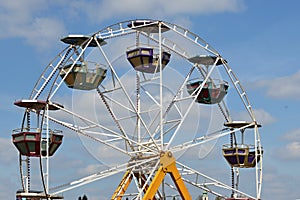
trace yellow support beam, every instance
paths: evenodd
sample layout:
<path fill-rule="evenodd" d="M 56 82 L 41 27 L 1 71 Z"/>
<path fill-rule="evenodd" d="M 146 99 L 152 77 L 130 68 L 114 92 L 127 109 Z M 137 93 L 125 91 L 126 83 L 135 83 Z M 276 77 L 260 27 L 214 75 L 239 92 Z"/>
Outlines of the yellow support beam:
<path fill-rule="evenodd" d="M 145 174 L 141 174 L 141 175 L 137 173 L 134 173 L 134 175 L 137 179 L 141 178 L 141 185 L 145 187 L 144 188 L 143 192 L 146 193 L 149 187 L 149 185 L 147 184 L 145 185 L 147 178 Z M 156 199 L 155 195 L 152 200 L 156 200 Z M 161 199 L 160 197 L 159 199 Z"/>
<path fill-rule="evenodd" d="M 161 153 L 160 164 L 161 165 L 159 168 L 144 196 L 142 200 L 152 200 L 167 173 L 170 174 L 170 175 L 176 186 L 180 194 L 182 199 L 186 200 L 190 200 L 192 199 L 184 183 L 178 170 L 176 166 L 176 161 L 171 152 Z"/>
<path fill-rule="evenodd" d="M 177 168 L 175 163 L 174 163 L 170 165 L 169 164 L 168 169 L 169 173 L 177 188 L 182 198 L 183 199 L 187 200 L 192 199 L 185 185 Z"/>
<path fill-rule="evenodd" d="M 150 185 L 147 190 L 143 198 L 143 200 L 152 200 L 154 197 L 157 191 L 165 176 L 166 172 L 165 173 L 162 166 L 161 166 L 156 173 L 156 174 Z"/>
<path fill-rule="evenodd" d="M 122 196 L 126 191 L 132 179 L 132 177 L 131 170 L 127 170 L 124 175 L 122 179 L 114 193 L 112 197 L 111 196 L 111 200 L 121 200 L 122 198 Z"/>
<path fill-rule="evenodd" d="M 160 165 L 157 171 L 156 172 L 154 177 L 150 184 L 146 183 L 146 175 L 142 173 L 142 181 L 143 185 L 147 184 L 144 188 L 144 192 L 145 194 L 143 198 L 143 200 L 156 200 L 155 196 L 167 173 L 170 174 L 171 177 L 174 182 L 179 193 L 182 199 L 187 200 L 192 200 L 192 199 L 186 187 L 176 166 L 176 161 L 171 152 L 162 152 L 160 156 Z M 121 200 L 128 187 L 132 180 L 134 175 L 137 179 L 140 175 L 136 173 L 132 173 L 132 170 L 127 170 L 124 175 L 122 179 L 114 193 L 111 199 L 112 200 Z"/>

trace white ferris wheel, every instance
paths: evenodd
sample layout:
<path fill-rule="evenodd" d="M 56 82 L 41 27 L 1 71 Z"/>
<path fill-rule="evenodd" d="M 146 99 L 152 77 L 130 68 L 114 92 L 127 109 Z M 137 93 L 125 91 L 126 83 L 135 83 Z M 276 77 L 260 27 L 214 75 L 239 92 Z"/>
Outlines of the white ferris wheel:
<path fill-rule="evenodd" d="M 61 39 L 66 46 L 47 66 L 34 86 L 29 98 L 16 101 L 15 105 L 25 108 L 21 127 L 13 131 L 13 142 L 20 153 L 20 169 L 22 188 L 16 192 L 17 199 L 63 199 L 62 194 L 84 185 L 123 173 L 118 183 L 112 184 L 110 199 L 190 199 L 195 198 L 193 190 L 202 194 L 202 200 L 207 198 L 234 200 L 260 199 L 262 184 L 262 155 L 263 151 L 258 130 L 260 126 L 257 122 L 247 95 L 238 78 L 226 60 L 202 38 L 186 29 L 174 24 L 157 20 L 131 20 L 114 24 L 90 35 L 70 35 Z M 50 177 L 53 172 L 49 173 L 51 158 L 62 143 L 64 133 L 79 135 L 89 152 L 108 167 L 86 177 L 77 177 L 59 186 L 53 187 Z M 207 168 L 203 168 L 209 153 L 216 147 L 223 158 L 220 162 L 226 163 L 227 171 L 222 172 L 229 175 L 228 182 L 219 178 L 220 172 L 213 173 Z M 39 160 L 41 187 L 36 190 L 32 189 L 30 168 L 32 159 Z M 244 171 L 253 171 L 245 180 L 242 177 Z M 220 145 L 218 141 L 228 141 Z M 190 162 L 192 156 L 198 158 Z M 66 96 L 68 100 L 60 103 Z M 249 192 L 248 187 L 254 188 Z"/>

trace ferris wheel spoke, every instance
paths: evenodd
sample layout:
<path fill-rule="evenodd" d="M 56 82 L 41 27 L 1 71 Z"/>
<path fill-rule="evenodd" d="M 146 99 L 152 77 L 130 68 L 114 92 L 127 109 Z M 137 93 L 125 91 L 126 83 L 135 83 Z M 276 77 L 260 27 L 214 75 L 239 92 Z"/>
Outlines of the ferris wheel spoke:
<path fill-rule="evenodd" d="M 149 175 L 144 184 L 140 190 L 139 193 L 136 198 L 139 199 L 143 196 L 142 195 L 143 191 L 145 191 L 145 189 L 148 185 L 150 182 L 154 174 L 157 170 L 158 167 L 160 163 L 160 160 L 158 160 L 155 165 L 152 169 Z"/>
<path fill-rule="evenodd" d="M 75 112 L 68 111 L 67 109 L 60 107 L 62 108 L 60 109 L 69 114 L 73 117 L 76 117 L 81 120 L 86 124 L 89 124 L 88 127 L 79 127 L 74 125 L 74 124 L 63 121 L 61 121 L 53 117 L 49 116 L 47 116 L 50 120 L 55 122 L 68 128 L 74 131 L 82 134 L 93 139 L 93 140 L 98 141 L 111 147 L 123 153 L 128 155 L 132 155 L 133 154 L 129 154 L 126 150 L 119 148 L 112 144 L 108 143 L 103 139 L 93 137 L 82 130 L 91 129 L 97 127 L 104 130 L 113 135 L 112 139 L 118 138 L 122 138 L 124 141 L 128 141 L 128 142 L 141 147 L 141 148 L 153 153 L 157 153 L 158 152 L 149 147 L 139 143 L 127 137 L 127 138 L 120 134 L 110 129 L 109 129 L 105 126 L 101 125 L 98 123 L 94 122 L 74 113 Z M 57 107 L 60 105 L 52 104 Z M 100 131 L 99 134 L 101 135 Z"/>
<path fill-rule="evenodd" d="M 204 191 L 208 192 L 215 195 L 216 196 L 222 196 L 221 193 L 219 193 L 211 189 L 210 186 L 214 186 L 219 185 L 213 182 L 198 183 L 197 181 L 191 181 L 191 180 L 186 178 L 182 178 L 184 182 L 185 182 Z M 229 190 L 228 186 L 226 187 L 221 187 L 226 189 Z M 189 175 L 193 174 L 193 172 L 189 172 Z M 199 175 L 197 173 L 197 179 Z"/>
<path fill-rule="evenodd" d="M 99 92 L 103 95 L 104 99 L 106 99 L 112 103 L 116 104 L 116 105 L 121 107 L 126 110 L 127 110 L 132 113 L 136 112 L 135 111 L 127 106 L 124 105 L 116 99 L 108 96 L 106 94 L 105 96 L 103 92 L 101 92 L 98 88 L 97 91 L 99 90 Z"/>
<path fill-rule="evenodd" d="M 66 78 L 68 75 L 72 70 L 76 63 L 76 62 L 80 60 L 84 54 L 85 51 L 88 47 L 91 42 L 92 42 L 93 38 L 92 37 L 88 39 L 89 40 L 85 42 L 78 48 L 81 50 L 78 54 L 78 49 L 75 49 L 74 53 L 78 56 L 77 57 L 74 61 L 72 65 L 71 63 L 71 67 L 68 70 L 65 75 L 62 79 L 59 84 L 56 85 L 56 87 L 51 94 L 52 95 L 48 98 L 51 100 L 58 90 L 63 82 Z M 58 66 L 60 66 L 59 64 Z"/>
<path fill-rule="evenodd" d="M 116 124 L 119 129 L 125 138 L 127 138 L 128 141 L 131 141 L 125 131 L 122 127 L 120 123 L 120 121 L 128 119 L 131 119 L 136 117 L 136 115 L 141 115 L 142 113 L 140 112 L 137 114 L 129 108 L 124 106 L 120 103 L 113 99 L 103 95 L 99 89 L 97 89 L 98 93 L 101 97 L 101 98 L 106 106 L 106 107 Z M 114 103 L 115 103 L 131 113 L 131 112 L 134 114 L 121 118 L 117 118 L 113 111 L 110 107 L 105 99 L 106 99 L 106 97 Z M 133 146 L 137 144 L 140 149 L 142 146 L 143 145 L 138 145 L 139 144 L 139 141 L 135 141 L 134 143 L 131 142 L 130 144 L 133 149 Z M 150 133 L 148 125 L 147 128 L 145 125 L 146 132 L 143 137 L 144 139 L 149 131 Z M 140 118 L 141 121 L 144 121 L 142 120 L 144 119 Z M 142 123 L 144 125 L 145 123 L 146 122 Z M 150 126 L 151 128 L 151 125 Z"/>
<path fill-rule="evenodd" d="M 227 122 L 232 121 L 231 117 L 230 116 L 229 111 L 225 102 L 223 98 L 220 103 L 217 104 L 220 110 L 224 117 Z M 205 71 L 201 65 L 197 64 L 196 63 L 195 67 L 196 65 L 198 72 L 199 70 L 203 78 L 205 78 L 207 76 L 207 72 L 205 72 Z M 210 82 L 214 82 L 212 78 L 210 76 L 209 78 Z M 224 63 L 226 63 L 225 61 Z M 196 93 L 196 90 L 195 91 Z"/>
<path fill-rule="evenodd" d="M 194 139 L 188 142 L 180 144 L 181 145 L 174 146 L 171 148 L 172 152 L 176 152 L 185 150 L 202 144 L 219 138 L 223 137 L 232 133 L 235 133 L 236 131 L 240 131 L 245 129 L 249 127 L 253 127 L 255 124 L 255 122 L 253 122 L 239 128 L 234 129 L 230 130 L 228 128 L 220 130 L 213 133 L 208 134 Z"/>
<path fill-rule="evenodd" d="M 30 95 L 30 99 L 37 99 L 40 95 L 45 89 L 46 87 L 50 82 L 54 75 L 57 71 L 59 68 L 61 64 L 65 60 L 72 49 L 73 48 L 67 47 L 61 51 L 48 65 L 42 73 L 35 85 Z"/>
<path fill-rule="evenodd" d="M 111 141 L 115 140 L 119 141 L 117 140 L 123 140 L 123 138 L 115 135 L 104 132 L 101 132 L 89 130 L 85 130 L 84 128 L 80 128 L 80 130 L 84 131 L 88 134 L 91 135 L 100 136 L 107 137 L 107 140 L 106 141 L 112 140 Z"/>
<path fill-rule="evenodd" d="M 183 82 L 180 86 L 176 93 L 173 97 L 169 104 L 168 106 L 167 104 L 165 111 L 164 111 L 162 116 L 163 118 L 163 124 L 168 124 L 173 123 L 174 125 L 166 130 L 165 132 L 164 130 L 164 136 L 179 125 L 181 120 L 182 120 L 183 114 L 182 112 L 176 103 L 185 100 L 185 98 L 179 98 L 179 96 L 182 92 L 188 80 L 188 79 L 195 68 L 196 67 L 192 67 L 189 72 L 186 76 L 184 81 Z M 175 108 L 175 109 L 178 115 L 179 113 L 180 118 L 177 119 L 167 120 L 166 119 L 171 109 L 171 108 Z M 155 131 L 153 132 L 153 136 L 155 139 L 157 135 L 159 140 L 160 137 L 160 134 L 157 132 L 160 130 L 160 126 L 159 123 L 156 127 Z M 152 99 L 155 104 L 159 106 L 159 104 L 151 94 L 144 88 L 142 88 L 148 96 Z M 157 113 L 151 122 L 149 124 L 151 125 L 148 127 L 152 127 L 153 126 L 155 121 L 157 120 L 160 115 L 160 112 L 157 112 Z M 188 98 L 192 98 L 194 97 L 190 97 Z"/>
<path fill-rule="evenodd" d="M 158 157 L 151 157 L 151 158 L 143 160 L 133 160 L 119 165 L 115 167 L 111 167 L 107 169 L 79 179 L 70 182 L 50 189 L 52 195 L 56 195 L 76 188 L 85 185 L 114 175 L 124 171 L 131 170 L 135 169 L 152 162 L 158 163 L 160 163 L 155 161 L 158 159 Z M 63 188 L 65 189 L 60 189 Z"/>
<path fill-rule="evenodd" d="M 187 109 L 186 112 L 182 118 L 182 121 L 181 122 L 177 127 L 169 141 L 166 147 L 166 149 L 168 149 L 172 143 L 181 126 L 186 119 L 186 118 L 191 110 L 194 102 L 195 102 L 197 97 L 200 93 L 204 86 L 204 84 L 202 84 L 199 86 L 199 90 L 196 95 L 194 99 L 193 98 L 193 103 L 190 104 Z M 208 72 L 206 77 L 203 82 L 206 83 L 210 76 L 216 66 L 217 63 L 220 58 L 217 58 L 214 63 L 212 67 L 209 72 Z"/>
<path fill-rule="evenodd" d="M 137 116 L 140 120 L 141 123 L 145 128 L 147 132 L 150 137 L 150 138 L 157 149 L 158 151 L 159 149 L 159 148 L 154 139 L 155 138 L 152 138 L 150 130 L 147 128 L 146 124 L 138 112 L 138 111 L 129 95 L 120 79 L 112 65 L 106 55 L 101 46 L 98 43 L 98 48 L 99 48 L 107 63 L 116 79 L 122 90 L 131 107 L 137 115 Z M 96 41 L 97 43 L 99 42 L 97 41 Z"/>
<path fill-rule="evenodd" d="M 155 128 L 151 136 L 158 139 L 160 138 L 160 134 L 158 132 L 160 129 L 160 123 L 157 123 L 158 119 L 159 119 L 161 110 L 160 109 L 160 104 L 155 98 L 145 87 L 141 86 L 141 88 L 145 94 L 149 97 L 154 104 L 155 106 L 156 104 L 157 108 L 152 108 L 154 109 L 148 108 L 148 109 L 142 112 L 139 112 L 142 114 L 143 112 L 145 113 L 149 113 L 156 112 L 153 118 L 148 123 L 148 128 L 149 130 Z M 144 134 L 143 133 L 143 138 L 147 137 L 148 133 L 146 130 Z M 170 121 L 168 122 L 164 122 L 165 124 L 170 123 Z M 179 111 L 178 107 L 176 105 L 177 111 Z M 163 117 L 165 117 L 167 112 L 166 112 Z"/>
<path fill-rule="evenodd" d="M 95 141 L 99 142 L 108 146 L 126 155 L 127 155 L 131 156 L 130 152 L 127 151 L 123 149 L 118 147 L 115 145 L 111 144 L 105 140 L 101 139 L 97 137 L 94 137 L 84 131 L 81 130 L 80 127 L 77 127 L 77 128 L 66 123 L 58 120 L 49 116 L 48 115 L 49 120 L 50 120 L 66 127 L 67 128 L 71 129 L 73 131 L 89 138 Z"/>
<path fill-rule="evenodd" d="M 66 113 L 71 117 L 74 117 L 80 120 L 85 124 L 89 126 L 85 127 L 81 127 L 84 129 L 97 127 L 106 131 L 110 133 L 119 137 L 121 137 L 123 136 L 118 133 L 110 129 L 105 126 L 84 117 L 79 114 L 76 113 L 56 104 L 49 102 L 49 105 L 53 105 L 53 106 L 58 108 L 62 111 Z M 65 122 L 60 121 L 64 124 L 63 125 L 71 127 L 75 127 L 77 126 L 73 123 Z M 125 140 L 126 138 L 123 137 Z M 49 118 L 51 118 L 50 115 Z M 54 119 L 53 116 L 52 119 Z"/>
<path fill-rule="evenodd" d="M 182 176 L 184 181 L 197 187 L 202 188 L 200 189 L 205 188 L 205 185 L 211 185 L 231 191 L 232 190 L 246 197 L 253 199 L 255 199 L 256 198 L 252 196 L 234 188 L 213 178 L 189 167 L 186 165 L 177 161 L 178 162 L 176 162 L 179 167 L 179 170 Z M 204 178 L 204 179 L 203 183 L 199 184 L 199 176 Z M 217 196 L 223 196 L 221 195 L 217 194 L 219 195 Z M 211 181 L 212 182 L 207 182 L 207 181 Z M 193 176 L 194 174 L 194 178 Z"/>
<path fill-rule="evenodd" d="M 126 138 L 126 142 L 127 140 L 129 147 L 130 145 L 131 150 L 133 150 L 133 147 L 131 142 L 129 142 L 129 140 L 128 136 L 125 131 L 120 124 L 111 108 L 109 106 L 103 94 L 99 89 L 98 87 L 97 90 L 97 91 L 100 97 L 104 103 L 107 109 L 114 121 L 116 125 L 120 131 L 122 135 Z"/>
<path fill-rule="evenodd" d="M 140 146 L 142 150 L 140 152 L 134 151 L 129 151 L 125 149 L 119 147 L 115 144 L 111 142 L 114 142 L 123 141 L 127 139 L 120 135 L 117 135 L 119 136 L 100 132 L 95 132 L 85 131 L 80 127 L 75 127 L 71 124 L 61 121 L 49 116 L 49 120 L 53 121 L 70 129 L 75 132 L 87 137 L 95 141 L 99 142 L 112 148 L 126 155 L 131 156 L 129 157 L 134 156 L 138 153 L 142 152 L 146 152 L 150 154 L 156 155 L 158 153 L 156 151 L 149 147 L 139 143 L 133 140 L 129 139 L 128 140 L 137 146 Z M 91 136 L 93 135 L 97 135 L 104 136 L 107 138 L 105 139 L 100 139 L 102 138 Z"/>

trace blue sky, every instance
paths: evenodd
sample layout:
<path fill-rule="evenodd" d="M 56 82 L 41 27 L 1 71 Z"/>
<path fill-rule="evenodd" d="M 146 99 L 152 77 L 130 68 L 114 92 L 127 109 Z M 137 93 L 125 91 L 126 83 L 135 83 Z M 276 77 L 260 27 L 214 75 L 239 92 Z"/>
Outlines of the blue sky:
<path fill-rule="evenodd" d="M 12 1 L 0 0 L 0 40 L 2 71 L 0 90 L 0 128 L 0 164 L 0 195 L 2 199 L 11 197 L 19 187 L 18 162 L 17 152 L 11 142 L 11 130 L 20 127 L 22 116 L 22 110 L 13 106 L 15 100 L 28 97 L 36 81 L 44 68 L 64 46 L 59 40 L 64 36 L 70 34 L 87 34 L 92 33 L 117 22 L 131 19 L 146 18 L 159 19 L 180 25 L 199 35 L 214 47 L 229 63 L 241 81 L 250 98 L 251 104 L 255 109 L 257 118 L 264 125 L 260 131 L 264 152 L 264 162 L 263 199 L 299 199 L 300 174 L 298 170 L 300 166 L 300 109 L 298 103 L 300 99 L 300 71 L 298 58 L 300 50 L 300 16 L 299 12 L 300 2 L 295 0 L 282 1 L 204 0 L 169 1 L 119 0 L 112 1 L 108 0 L 99 1 L 77 0 L 63 1 L 55 0 L 51 1 L 41 0 L 20 0 Z M 73 168 L 77 165 L 83 165 L 81 158 L 76 159 L 77 154 L 88 158 L 88 152 L 81 146 L 76 155 L 66 155 L 76 160 L 66 164 Z M 85 171 L 93 167 L 93 158 L 85 162 L 86 166 Z M 97 194 L 97 190 L 86 187 L 82 191 Z M 66 176 L 73 175 L 66 172 Z"/>

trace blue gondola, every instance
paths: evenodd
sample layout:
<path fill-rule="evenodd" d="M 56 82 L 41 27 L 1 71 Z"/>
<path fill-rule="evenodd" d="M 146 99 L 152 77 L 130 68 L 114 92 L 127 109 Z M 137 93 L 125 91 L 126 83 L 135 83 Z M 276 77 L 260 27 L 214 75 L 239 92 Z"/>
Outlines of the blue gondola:
<path fill-rule="evenodd" d="M 260 154 L 258 150 L 257 151 L 258 156 L 256 158 L 254 146 L 246 145 L 245 144 L 241 145 L 234 145 L 232 146 L 228 144 L 227 145 L 223 145 L 222 152 L 223 150 L 223 155 L 226 160 L 230 165 L 231 167 L 250 168 L 255 167 L 256 165 L 260 160 Z"/>

